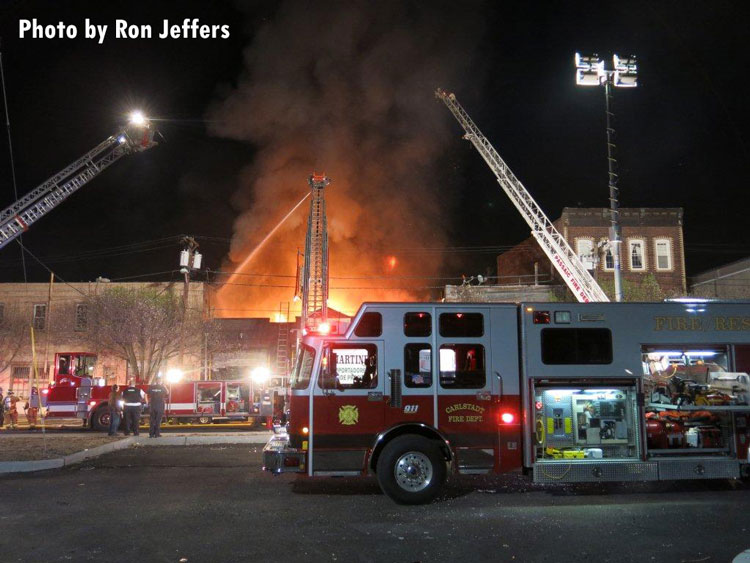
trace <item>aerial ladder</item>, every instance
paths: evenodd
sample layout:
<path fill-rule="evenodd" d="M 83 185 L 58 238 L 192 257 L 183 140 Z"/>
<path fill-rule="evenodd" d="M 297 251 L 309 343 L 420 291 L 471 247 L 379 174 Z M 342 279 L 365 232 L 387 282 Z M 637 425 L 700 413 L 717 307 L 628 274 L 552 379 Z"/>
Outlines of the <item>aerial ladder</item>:
<path fill-rule="evenodd" d="M 327 326 L 328 272 L 328 245 L 326 208 L 324 196 L 324 189 L 332 181 L 324 174 L 313 174 L 307 179 L 312 190 L 305 249 L 302 288 L 302 328 L 308 332 L 317 331 Z"/>
<path fill-rule="evenodd" d="M 580 302 L 608 302 L 608 298 L 559 231 L 555 227 L 519 180 L 515 176 L 508 166 L 458 102 L 454 94 L 437 88 L 436 97 L 443 101 L 465 131 L 464 138 L 470 141 L 479 152 L 494 173 L 499 184 L 521 214 L 531 229 L 532 234 L 576 298 Z"/>
<path fill-rule="evenodd" d="M 157 144 L 153 140 L 154 132 L 148 120 L 137 112 L 131 116 L 130 122 L 104 141 L 5 209 L 0 214 L 0 250 L 75 192 L 125 155 L 146 150 Z"/>

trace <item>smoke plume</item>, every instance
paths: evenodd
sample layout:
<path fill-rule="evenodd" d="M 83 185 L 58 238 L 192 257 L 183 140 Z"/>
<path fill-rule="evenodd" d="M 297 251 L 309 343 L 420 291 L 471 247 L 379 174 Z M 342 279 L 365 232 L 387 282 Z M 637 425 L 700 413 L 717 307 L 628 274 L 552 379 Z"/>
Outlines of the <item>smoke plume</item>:
<path fill-rule="evenodd" d="M 236 87 L 208 110 L 213 135 L 252 142 L 258 149 L 254 161 L 244 170 L 234 202 L 241 210 L 234 226 L 234 236 L 225 270 L 236 269 L 309 189 L 306 178 L 314 171 L 326 173 L 333 181 L 326 191 L 329 242 L 330 306 L 352 314 L 362 300 L 401 300 L 427 297 L 424 287 L 437 285 L 430 278 L 440 270 L 439 254 L 399 253 L 404 249 L 445 245 L 451 198 L 444 190 L 436 167 L 447 146 L 460 132 L 447 110 L 432 95 L 437 86 L 458 87 L 475 52 L 482 20 L 468 3 L 418 2 L 289 2 L 280 3 L 273 17 L 260 28 L 244 54 L 245 67 Z M 305 203 L 288 219 L 235 278 L 219 292 L 218 314 L 225 316 L 265 316 L 293 298 L 293 287 L 297 248 L 304 249 L 309 204 Z"/>

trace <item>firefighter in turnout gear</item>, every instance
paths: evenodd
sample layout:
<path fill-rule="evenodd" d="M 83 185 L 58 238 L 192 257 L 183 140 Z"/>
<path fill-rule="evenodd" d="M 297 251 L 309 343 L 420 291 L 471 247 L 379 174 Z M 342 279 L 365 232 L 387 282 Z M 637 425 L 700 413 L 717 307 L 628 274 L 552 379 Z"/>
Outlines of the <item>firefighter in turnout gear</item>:
<path fill-rule="evenodd" d="M 143 404 L 145 399 L 145 395 L 143 391 L 135 386 L 134 381 L 130 380 L 128 385 L 121 395 L 124 402 L 125 424 L 125 435 L 129 435 L 132 432 L 135 436 L 139 436 L 139 430 L 140 418 Z"/>
<path fill-rule="evenodd" d="M 160 437 L 161 433 L 160 429 L 165 407 L 165 403 L 169 395 L 168 391 L 162 384 L 162 380 L 161 375 L 157 376 L 155 384 L 150 385 L 147 392 L 149 404 L 149 415 L 150 423 L 149 438 Z"/>

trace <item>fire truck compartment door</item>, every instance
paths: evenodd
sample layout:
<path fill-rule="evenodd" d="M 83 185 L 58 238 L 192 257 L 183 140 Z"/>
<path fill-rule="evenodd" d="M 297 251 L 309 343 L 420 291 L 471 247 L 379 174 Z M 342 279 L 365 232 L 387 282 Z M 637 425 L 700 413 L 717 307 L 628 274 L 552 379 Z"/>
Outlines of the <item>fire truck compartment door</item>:
<path fill-rule="evenodd" d="M 362 341 L 330 342 L 323 345 L 323 361 L 328 364 L 326 378 L 322 369 L 313 385 L 313 408 L 311 430 L 309 470 L 319 474 L 353 474 L 363 471 L 366 452 L 383 426 L 387 380 L 382 341 Z"/>

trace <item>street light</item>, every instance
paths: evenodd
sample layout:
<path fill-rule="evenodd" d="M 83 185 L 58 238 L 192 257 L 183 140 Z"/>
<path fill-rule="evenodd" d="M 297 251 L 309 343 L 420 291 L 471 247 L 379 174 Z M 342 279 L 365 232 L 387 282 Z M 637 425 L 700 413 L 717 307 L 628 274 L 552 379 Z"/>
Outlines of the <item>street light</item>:
<path fill-rule="evenodd" d="M 636 57 L 632 55 L 626 58 L 620 58 L 617 54 L 613 55 L 613 70 L 605 69 L 603 60 L 596 54 L 585 56 L 575 53 L 576 75 L 576 84 L 582 86 L 605 86 L 608 178 L 611 219 L 611 224 L 609 236 L 613 261 L 615 296 L 615 300 L 619 302 L 623 300 L 620 255 L 621 234 L 619 220 L 619 208 L 617 183 L 618 177 L 615 171 L 614 143 L 612 139 L 614 132 L 611 123 L 613 115 L 610 108 L 612 93 L 612 87 L 625 88 L 632 88 L 637 87 L 637 70 Z"/>

